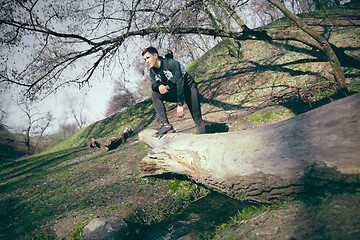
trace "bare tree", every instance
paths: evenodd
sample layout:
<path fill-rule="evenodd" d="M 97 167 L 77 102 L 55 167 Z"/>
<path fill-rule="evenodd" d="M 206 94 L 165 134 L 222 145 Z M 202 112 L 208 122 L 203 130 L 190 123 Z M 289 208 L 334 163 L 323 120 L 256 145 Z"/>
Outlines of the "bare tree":
<path fill-rule="evenodd" d="M 136 96 L 136 99 L 143 100 L 151 97 L 151 91 L 152 93 L 151 86 L 150 78 L 151 77 L 147 76 L 137 83 L 137 91 L 135 92 Z"/>
<path fill-rule="evenodd" d="M 263 25 L 267 24 L 278 19 L 282 14 L 277 8 L 269 3 L 269 2 L 261 0 L 254 0 L 253 3 L 253 9 L 255 14 L 260 20 L 262 24 Z"/>
<path fill-rule="evenodd" d="M 88 122 L 86 113 L 87 107 L 87 103 L 85 97 L 80 97 L 76 95 L 74 95 L 70 96 L 68 93 L 64 99 L 64 104 L 67 108 L 68 112 L 75 122 L 78 128 L 81 129 L 86 126 Z"/>
<path fill-rule="evenodd" d="M 299 28 L 294 30 L 271 29 L 259 30 L 249 28 L 241 18 L 239 9 L 245 1 L 225 0 L 193 0 L 187 1 L 161 0 L 143 0 L 75 1 L 67 0 L 60 2 L 49 0 L 32 0 L 27 1 L 11 0 L 0 4 L 1 46 L 11 52 L 20 51 L 24 59 L 30 59 L 23 64 L 12 64 L 12 59 L 9 55 L 6 63 L 0 67 L 0 82 L 6 82 L 24 87 L 30 97 L 43 93 L 48 94 L 67 84 L 77 84 L 81 86 L 86 83 L 109 70 L 110 65 L 117 61 L 121 62 L 126 49 L 140 37 L 144 37 L 161 42 L 162 36 L 173 35 L 207 35 L 217 37 L 240 40 L 261 40 L 265 41 L 280 40 L 294 40 L 318 49 L 325 54 L 333 67 L 338 85 L 338 90 L 346 89 L 344 75 L 336 55 L 327 41 L 305 24 L 302 20 L 276 0 L 267 0 L 274 6 L 296 23 Z M 219 27 L 214 27 L 214 21 L 205 9 L 210 9 L 211 15 L 217 17 L 217 26 L 220 22 L 229 23 Z"/>
<path fill-rule="evenodd" d="M 4 104 L 0 104 L 0 128 L 3 127 L 5 127 L 5 120 L 7 116 L 8 115 L 6 110 L 4 106 L 2 105 Z"/>
<path fill-rule="evenodd" d="M 17 104 L 21 110 L 25 115 L 27 120 L 27 125 L 25 130 L 23 130 L 25 137 L 24 141 L 25 145 L 27 148 L 27 153 L 29 154 L 35 151 L 37 147 L 41 141 L 44 133 L 45 131 L 49 126 L 53 119 L 52 113 L 48 112 L 45 114 L 40 113 L 37 108 L 33 106 L 33 103 L 24 98 L 22 99 L 17 101 Z M 31 135 L 35 135 L 38 137 L 36 143 L 34 144 L 31 143 Z M 32 149 L 32 145 L 35 145 L 34 149 Z"/>
<path fill-rule="evenodd" d="M 78 127 L 77 124 L 73 123 L 62 123 L 64 124 L 60 124 L 60 128 L 59 132 L 60 134 L 60 138 L 65 138 L 73 134 L 77 131 Z"/>
<path fill-rule="evenodd" d="M 49 112 L 48 112 L 38 121 L 37 122 L 37 126 L 34 128 L 38 130 L 34 133 L 37 137 L 36 143 L 33 149 L 33 152 L 36 152 L 40 143 L 41 143 L 44 135 L 44 133 L 54 119 L 53 115 Z"/>
<path fill-rule="evenodd" d="M 13 101 L 11 100 L 10 100 L 8 92 L 9 88 L 9 84 L 0 84 L 0 128 L 5 127 L 6 127 L 6 120 L 8 116 L 8 112 L 9 102 Z"/>
<path fill-rule="evenodd" d="M 222 29 L 226 31 L 230 31 L 231 29 L 231 20 L 233 16 L 233 9 L 227 4 L 223 1 L 213 0 L 212 1 L 208 1 L 210 2 L 210 6 L 204 6 L 204 11 L 208 16 L 211 21 L 212 25 L 215 29 Z M 240 58 L 242 55 L 240 51 L 239 42 L 237 42 L 232 38 L 222 38 L 222 39 L 229 50 L 232 56 Z M 243 26 L 245 25 L 244 23 Z"/>
<path fill-rule="evenodd" d="M 306 33 L 310 35 L 318 44 L 320 44 L 322 50 L 326 55 L 334 71 L 335 79 L 337 80 L 339 87 L 339 89 L 347 90 L 344 74 L 343 69 L 342 71 L 341 65 L 333 49 L 328 41 L 323 37 L 315 31 L 309 27 L 306 23 L 301 20 L 298 16 L 291 12 L 278 1 L 276 0 L 268 0 L 268 1 L 279 9 L 288 17 L 293 21 L 297 24 L 296 25 Z"/>
<path fill-rule="evenodd" d="M 130 106 L 134 105 L 136 102 L 136 100 L 134 94 L 127 89 L 117 93 L 112 96 L 108 105 L 107 110 L 105 115 L 108 116 L 112 115 L 125 109 Z"/>

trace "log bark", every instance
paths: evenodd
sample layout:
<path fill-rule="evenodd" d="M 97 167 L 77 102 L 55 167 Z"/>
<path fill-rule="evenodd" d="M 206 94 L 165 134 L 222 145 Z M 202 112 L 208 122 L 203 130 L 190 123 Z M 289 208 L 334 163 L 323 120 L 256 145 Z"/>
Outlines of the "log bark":
<path fill-rule="evenodd" d="M 139 140 L 151 146 L 153 150 L 141 161 L 141 176 L 150 176 L 162 174 L 176 174 L 185 175 L 196 182 L 240 200 L 268 201 L 296 193 L 301 193 L 327 184 L 334 181 L 338 181 L 359 184 L 360 158 L 360 94 L 358 93 L 289 119 L 275 124 L 254 129 L 224 133 L 197 135 L 181 133 L 169 134 L 159 139 L 151 137 L 155 130 L 147 129 L 139 133 Z"/>

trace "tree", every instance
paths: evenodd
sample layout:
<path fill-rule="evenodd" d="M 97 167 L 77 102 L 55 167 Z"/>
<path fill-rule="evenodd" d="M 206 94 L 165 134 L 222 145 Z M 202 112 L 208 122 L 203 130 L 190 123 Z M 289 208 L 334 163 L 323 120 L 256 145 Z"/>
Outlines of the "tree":
<path fill-rule="evenodd" d="M 86 113 L 87 105 L 85 97 L 80 97 L 76 95 L 74 95 L 70 96 L 68 93 L 64 99 L 64 105 L 68 108 L 70 116 L 74 119 L 76 124 L 79 129 L 81 129 L 86 126 L 88 122 Z"/>
<path fill-rule="evenodd" d="M 110 101 L 105 115 L 108 116 L 112 115 L 123 110 L 128 107 L 134 105 L 136 102 L 136 100 L 133 93 L 132 93 L 127 89 L 124 90 L 113 95 Z"/>
<path fill-rule="evenodd" d="M 291 40 L 298 41 L 315 48 L 326 54 L 334 70 L 336 80 L 338 84 L 338 90 L 346 89 L 343 73 L 338 60 L 330 44 L 323 38 L 309 27 L 298 17 L 289 11 L 278 0 L 267 0 L 274 6 L 296 23 L 299 29 L 292 30 L 270 29 L 261 30 L 250 29 L 240 17 L 241 9 L 247 1 L 217 0 L 164 1 L 156 0 L 117 0 L 101 1 L 97 0 L 85 1 L 66 1 L 58 2 L 50 0 L 32 0 L 26 1 L 10 0 L 1 4 L 0 11 L 1 39 L 2 48 L 14 53 L 18 50 L 24 58 L 25 64 L 14 64 L 12 56 L 5 55 L 6 64 L 2 65 L 0 71 L 0 81 L 22 86 L 30 97 L 43 93 L 48 94 L 67 84 L 75 84 L 82 86 L 103 74 L 107 74 L 121 62 L 128 46 L 133 46 L 134 42 L 146 36 L 160 42 L 162 36 L 173 35 L 205 35 L 230 39 L 241 40 L 247 39 L 268 41 L 277 40 Z M 221 26 L 220 22 L 226 23 Z"/>
<path fill-rule="evenodd" d="M 204 6 L 204 11 L 208 16 L 211 21 L 212 25 L 215 29 L 223 29 L 227 31 L 231 31 L 231 22 L 230 24 L 231 19 L 234 15 L 233 11 L 230 6 L 223 1 L 213 0 L 215 1 L 210 1 L 210 7 L 206 6 Z M 229 50 L 232 56 L 240 58 L 242 55 L 240 51 L 240 46 L 239 48 L 240 43 L 235 41 L 233 38 L 222 38 L 222 39 Z M 245 25 L 244 23 L 243 26 Z"/>
<path fill-rule="evenodd" d="M 60 139 L 69 137 L 69 136 L 73 134 L 77 131 L 78 127 L 76 123 L 61 123 L 59 129 Z"/>
<path fill-rule="evenodd" d="M 18 106 L 25 115 L 27 119 L 27 125 L 25 130 L 23 130 L 25 137 L 24 141 L 25 145 L 27 148 L 27 153 L 30 154 L 35 151 L 42 139 L 43 135 L 45 131 L 49 126 L 53 119 L 52 113 L 48 112 L 44 114 L 43 114 L 38 111 L 37 108 L 32 106 L 32 102 L 29 101 L 23 98 L 23 99 L 17 101 Z M 31 135 L 35 135 L 38 137 L 36 143 L 34 144 L 31 143 Z M 32 145 L 34 145 L 34 147 L 32 150 Z"/>
<path fill-rule="evenodd" d="M 7 112 L 2 104 L 0 104 L 0 128 L 5 127 L 5 120 L 8 114 L 7 113 Z"/>
<path fill-rule="evenodd" d="M 268 0 L 268 1 L 279 9 L 288 17 L 293 21 L 295 22 L 298 27 L 308 34 L 321 46 L 322 50 L 326 55 L 334 71 L 335 79 L 337 80 L 339 87 L 340 90 L 344 90 L 347 91 L 347 89 L 343 70 L 342 69 L 339 61 L 332 47 L 328 41 L 323 37 L 315 31 L 309 27 L 306 23 L 301 20 L 298 16 L 291 12 L 278 1 L 276 0 Z"/>
<path fill-rule="evenodd" d="M 42 121 L 41 123 L 37 123 L 39 124 L 36 126 L 37 131 L 34 133 L 37 137 L 37 140 L 33 150 L 33 152 L 36 152 L 40 143 L 42 142 L 42 139 L 44 135 L 45 130 L 49 127 L 54 118 L 52 114 L 49 112 L 48 112 L 38 121 L 40 122 L 40 120 Z"/>
<path fill-rule="evenodd" d="M 12 101 L 8 93 L 9 88 L 9 84 L 1 84 L 0 82 L 0 128 L 5 128 L 6 126 L 6 120 L 8 116 L 8 112 L 9 102 L 11 102 Z"/>

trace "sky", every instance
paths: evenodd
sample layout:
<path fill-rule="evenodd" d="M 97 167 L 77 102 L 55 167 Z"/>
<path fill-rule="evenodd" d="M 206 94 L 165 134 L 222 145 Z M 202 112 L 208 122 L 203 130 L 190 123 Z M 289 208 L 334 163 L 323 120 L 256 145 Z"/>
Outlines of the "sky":
<path fill-rule="evenodd" d="M 85 100 L 85 110 L 84 114 L 89 124 L 97 121 L 105 117 L 106 108 L 111 96 L 113 95 L 113 83 L 108 80 L 104 80 L 101 82 L 94 82 L 91 87 L 85 86 L 81 89 L 74 87 L 72 88 L 66 87 L 47 97 L 40 102 L 34 105 L 39 112 L 43 114 L 49 111 L 53 114 L 54 120 L 46 132 L 47 134 L 55 133 L 58 129 L 60 124 L 68 123 L 75 123 L 75 120 L 71 117 L 69 104 L 74 104 L 74 99 L 78 99 L 80 105 L 83 99 Z M 24 129 L 27 123 L 27 119 L 25 115 L 13 100 L 7 99 L 8 103 L 8 117 L 6 123 L 11 130 L 18 132 Z M 107 84 L 101 84 L 105 82 Z"/>
<path fill-rule="evenodd" d="M 141 81 L 143 77 L 128 63 L 137 58 L 142 58 L 141 55 L 142 44 L 147 44 L 140 41 L 128 43 L 128 52 L 123 53 L 121 47 L 119 50 L 120 56 L 127 58 L 124 65 L 129 67 L 123 70 L 116 62 L 121 60 L 115 58 L 112 68 L 104 73 L 97 73 L 90 79 L 89 85 L 85 84 L 80 90 L 78 86 L 68 87 L 64 87 L 60 89 L 55 93 L 50 95 L 41 101 L 33 105 L 40 114 L 44 114 L 49 110 L 55 119 L 46 132 L 48 134 L 55 133 L 59 128 L 59 124 L 64 124 L 75 123 L 75 121 L 70 115 L 71 108 L 69 106 L 70 104 L 75 105 L 85 100 L 85 110 L 84 114 L 89 124 L 105 118 L 106 109 L 111 98 L 114 94 L 114 84 L 116 80 L 123 80 L 124 75 L 129 82 L 135 84 L 128 84 L 127 86 L 130 90 L 137 82 Z M 17 46 L 12 46 L 11 51 L 0 47 L 0 54 L 8 57 L 4 64 L 10 69 L 16 69 L 20 74 L 27 67 L 32 51 L 32 45 L 41 44 L 43 40 L 31 34 L 24 34 Z M 1 107 L 5 106 L 7 117 L 5 123 L 9 130 L 13 132 L 21 132 L 27 127 L 28 123 L 27 118 L 16 103 L 16 99 L 22 96 L 18 94 L 22 88 L 13 84 L 8 92 L 0 91 Z M 60 17 L 60 21 L 54 20 L 50 25 L 54 27 L 59 31 L 66 31 L 67 27 L 72 26 L 71 19 L 63 22 Z M 83 60 L 75 67 L 80 71 L 92 64 Z M 34 11 L 42 18 L 43 4 L 49 3 L 40 1 L 36 5 L 39 11 Z M 68 80 L 77 75 L 75 69 L 62 75 Z M 53 45 L 61 51 L 61 46 Z M 48 10 L 52 15 L 52 9 Z M 76 45 L 77 48 L 82 46 Z"/>
<path fill-rule="evenodd" d="M 82 105 L 85 100 L 84 114 L 88 125 L 97 121 L 105 118 L 107 107 L 111 99 L 115 92 L 115 79 L 123 79 L 124 74 L 120 68 L 114 70 L 107 74 L 94 76 L 90 81 L 90 83 L 85 85 L 80 89 L 76 86 L 72 86 L 64 87 L 37 103 L 33 105 L 40 114 L 44 114 L 49 111 L 53 114 L 54 119 L 49 127 L 44 134 L 51 134 L 56 133 L 59 129 L 60 124 L 65 124 L 76 123 L 70 113 L 71 109 L 70 104 L 74 106 Z M 20 132 L 27 128 L 27 117 L 21 110 L 14 100 L 17 96 L 17 90 L 13 89 L 17 87 L 14 84 L 12 87 L 13 97 L 9 94 L 5 96 L 8 116 L 5 123 L 10 131 L 15 132 Z M 134 87 L 139 81 L 143 80 L 144 76 L 141 76 L 135 69 L 130 67 L 129 69 L 125 69 L 125 73 L 126 77 L 129 82 L 127 86 L 131 91 L 135 91 Z M 141 58 L 141 51 L 139 47 L 133 49 L 139 54 L 132 54 L 133 57 Z"/>

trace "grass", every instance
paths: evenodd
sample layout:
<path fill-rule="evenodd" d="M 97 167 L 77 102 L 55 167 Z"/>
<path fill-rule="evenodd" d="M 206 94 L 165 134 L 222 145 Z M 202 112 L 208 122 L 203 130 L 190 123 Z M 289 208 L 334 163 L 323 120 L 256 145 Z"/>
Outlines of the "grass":
<path fill-rule="evenodd" d="M 11 223 L 10 225 L 2 222 L 2 234 L 11 238 L 47 239 L 55 235 L 60 236 L 66 233 L 56 233 L 48 224 L 56 226 L 64 222 L 74 219 L 78 226 L 72 231 L 71 239 L 78 239 L 81 234 L 81 229 L 92 219 L 98 216 L 117 216 L 129 219 L 135 215 L 137 220 L 141 219 L 141 223 L 152 223 L 163 219 L 179 211 L 193 199 L 207 193 L 203 190 L 195 191 L 201 188 L 188 181 L 155 179 L 143 180 L 138 178 L 139 168 L 138 163 L 147 153 L 149 149 L 145 144 L 133 144 L 135 145 L 104 154 L 100 151 L 93 151 L 83 148 L 75 148 L 47 154 L 43 154 L 18 160 L 13 166 L 2 170 L 1 193 L 0 206 L 8 211 L 2 213 L 1 219 Z M 149 201 L 139 200 L 147 195 Z M 144 214 L 139 216 L 139 212 Z"/>
<path fill-rule="evenodd" d="M 211 237 L 203 239 L 300 239 L 357 239 L 360 234 L 360 231 L 358 227 L 360 218 L 359 209 L 359 186 L 350 185 L 345 183 L 332 183 L 308 193 L 295 196 L 290 200 L 277 200 L 269 205 L 261 205 L 248 207 L 240 211 L 227 222 L 217 226 L 216 231 Z"/>
<path fill-rule="evenodd" d="M 82 236 L 83 232 L 83 227 L 81 226 L 77 226 L 79 227 L 76 227 L 74 231 L 71 235 L 71 239 L 76 240 L 80 240 Z"/>
<path fill-rule="evenodd" d="M 152 107 L 151 100 L 149 99 L 128 108 L 122 112 L 113 115 L 103 120 L 96 122 L 85 128 L 79 131 L 73 135 L 63 140 L 56 143 L 40 153 L 38 155 L 47 154 L 52 152 L 56 152 L 71 148 L 84 146 L 88 142 L 93 138 L 112 137 L 116 136 L 123 127 L 128 126 L 132 126 L 135 130 L 135 134 L 145 127 L 153 120 L 155 116 L 155 112 Z"/>
<path fill-rule="evenodd" d="M 284 109 L 280 109 L 282 110 L 273 110 L 267 111 L 263 113 L 259 113 L 253 114 L 250 115 L 245 118 L 239 118 L 238 121 L 258 122 L 263 122 L 267 120 L 276 120 L 280 114 L 280 116 L 282 116 L 291 111 Z"/>
<path fill-rule="evenodd" d="M 179 180 L 175 178 L 174 179 L 168 180 L 166 184 L 168 190 L 166 196 L 173 200 L 171 205 L 159 205 L 156 211 L 148 215 L 141 212 L 141 215 L 137 214 L 136 223 L 140 223 L 151 224 L 160 222 L 164 220 L 168 217 L 175 214 L 180 212 L 184 208 L 190 205 L 193 200 L 203 197 L 210 193 L 210 191 L 191 182 L 187 180 Z"/>
<path fill-rule="evenodd" d="M 268 210 L 270 208 L 264 205 L 260 205 L 258 206 L 252 206 L 244 208 L 243 210 L 238 212 L 235 216 L 231 217 L 229 221 L 220 225 L 216 227 L 216 231 L 212 235 L 205 238 L 203 239 L 217 239 L 218 237 L 222 237 L 222 239 L 239 239 L 237 235 L 237 231 L 234 231 L 234 230 L 238 224 L 239 225 L 245 221 L 248 220 L 252 219 Z"/>

